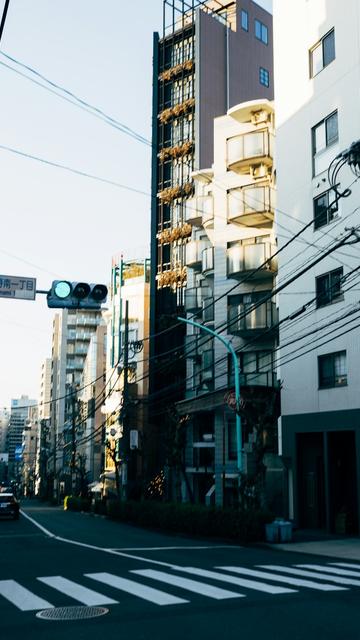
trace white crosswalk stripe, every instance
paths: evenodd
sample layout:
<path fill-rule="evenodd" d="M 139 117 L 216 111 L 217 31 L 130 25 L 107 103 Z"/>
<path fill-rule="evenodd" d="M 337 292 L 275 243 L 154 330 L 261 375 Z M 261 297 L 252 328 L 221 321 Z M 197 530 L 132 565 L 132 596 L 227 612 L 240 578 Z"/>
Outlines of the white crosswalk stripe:
<path fill-rule="evenodd" d="M 263 582 L 259 582 L 227 575 L 217 572 L 202 569 L 195 567 L 178 567 L 176 570 L 198 576 L 212 579 L 237 585 L 248 589 L 255 590 L 271 594 L 295 593 L 297 590 L 280 587 L 270 585 Z"/>
<path fill-rule="evenodd" d="M 220 600 L 231 598 L 240 598 L 245 596 L 241 594 L 226 590 L 210 585 L 197 581 L 160 571 L 149 569 L 143 570 L 133 570 L 132 573 L 163 582 L 167 584 L 188 590 L 204 596 Z"/>
<path fill-rule="evenodd" d="M 357 569 L 360 571 L 360 564 L 349 563 L 345 562 L 338 562 L 336 563 L 329 563 L 330 565 L 334 565 L 336 566 L 352 568 Z"/>
<path fill-rule="evenodd" d="M 322 591 L 332 591 L 347 590 L 346 588 L 328 584 L 320 584 L 313 581 L 306 580 L 299 578 L 294 578 L 286 576 L 280 576 L 276 574 L 268 572 L 255 570 L 236 566 L 222 566 L 216 568 L 223 570 L 250 576 L 257 578 L 288 584 L 293 586 L 304 587 Z"/>
<path fill-rule="evenodd" d="M 0 580 L 0 594 L 4 597 L 19 609 L 23 611 L 29 611 L 43 609 L 53 608 L 53 605 L 41 598 L 37 596 L 27 589 L 22 586 L 14 580 Z"/>
<path fill-rule="evenodd" d="M 314 564 L 297 564 L 296 567 L 309 569 L 339 575 L 360 578 L 360 571 L 355 571 L 320 565 Z"/>
<path fill-rule="evenodd" d="M 143 585 L 140 583 L 123 578 L 110 573 L 101 572 L 99 573 L 85 574 L 87 577 L 128 593 L 161 606 L 177 604 L 188 603 L 188 601 L 159 590 Z"/>
<path fill-rule="evenodd" d="M 291 568 L 286 567 L 279 565 L 256 565 L 262 568 L 269 570 L 277 571 L 289 574 L 318 579 L 345 585 L 354 586 L 360 586 L 360 581 L 338 576 L 332 576 L 328 574 L 319 572 L 299 569 L 291 567 Z"/>
<path fill-rule="evenodd" d="M 49 576 L 47 577 L 38 577 L 37 580 L 76 600 L 87 606 L 97 606 L 111 604 L 117 604 L 118 601 L 110 598 L 61 576 Z"/>

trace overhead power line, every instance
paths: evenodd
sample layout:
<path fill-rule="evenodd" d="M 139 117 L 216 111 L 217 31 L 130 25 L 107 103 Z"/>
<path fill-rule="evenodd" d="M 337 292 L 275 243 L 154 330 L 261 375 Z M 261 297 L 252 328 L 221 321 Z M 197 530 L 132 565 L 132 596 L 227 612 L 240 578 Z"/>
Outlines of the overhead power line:
<path fill-rule="evenodd" d="M 41 157 L 30 154 L 21 150 L 0 144 L 0 149 L 4 150 L 17 155 L 51 166 L 88 178 L 120 188 L 132 192 L 149 197 L 149 193 L 133 187 L 105 178 L 97 176 L 75 168 L 52 161 L 46 159 Z"/>
<path fill-rule="evenodd" d="M 49 79 L 32 67 L 3 52 L 0 52 L 2 56 L 31 73 L 47 84 L 45 85 L 22 72 L 1 61 L 0 64 L 4 67 L 27 79 L 37 85 L 79 108 L 84 110 L 125 134 L 131 137 L 141 143 L 151 147 L 151 142 L 143 136 L 117 119 L 107 114 L 101 109 L 93 105 L 62 86 Z"/>

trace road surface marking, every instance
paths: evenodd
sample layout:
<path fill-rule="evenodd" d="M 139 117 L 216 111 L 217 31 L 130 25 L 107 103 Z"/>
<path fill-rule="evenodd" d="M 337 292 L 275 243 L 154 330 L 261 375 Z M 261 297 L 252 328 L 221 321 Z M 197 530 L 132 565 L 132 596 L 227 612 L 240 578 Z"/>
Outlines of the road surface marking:
<path fill-rule="evenodd" d="M 72 581 L 61 576 L 50 576 L 46 577 L 39 577 L 36 579 L 87 606 L 97 606 L 111 604 L 118 604 L 118 601 L 107 597 L 99 593 Z"/>
<path fill-rule="evenodd" d="M 40 530 L 48 536 L 51 537 L 55 537 L 55 534 L 54 534 L 47 529 L 41 525 L 28 515 L 22 510 L 20 510 L 21 515 L 23 516 L 38 527 Z"/>
<path fill-rule="evenodd" d="M 313 569 L 317 571 L 322 571 L 328 573 L 345 576 L 354 577 L 360 578 L 360 572 L 337 568 L 314 564 L 296 564 L 296 566 L 300 568 L 304 568 Z"/>
<path fill-rule="evenodd" d="M 345 588 L 327 584 L 319 584 L 312 581 L 300 579 L 301 578 L 294 578 L 283 576 L 268 572 L 254 570 L 236 566 L 222 566 L 217 568 L 223 570 L 245 575 L 251 576 L 255 578 L 267 579 L 271 581 L 281 582 L 295 586 L 312 588 L 313 589 L 323 591 L 331 591 L 348 590 Z"/>
<path fill-rule="evenodd" d="M 146 569 L 144 570 L 133 570 L 129 572 L 132 573 L 149 578 L 163 582 L 167 584 L 175 586 L 212 598 L 219 600 L 244 597 L 244 595 L 226 590 L 193 580 L 170 574 L 163 572 L 150 569 Z"/>
<path fill-rule="evenodd" d="M 296 590 L 274 586 L 263 583 L 227 575 L 212 571 L 200 569 L 196 567 L 178 567 L 177 570 L 195 575 L 220 581 L 226 582 L 250 589 L 261 591 L 266 593 L 273 594 L 296 593 Z"/>
<path fill-rule="evenodd" d="M 51 608 L 53 608 L 53 605 L 32 593 L 32 592 L 22 586 L 14 580 L 0 580 L 0 594 L 22 611 L 27 611 Z"/>
<path fill-rule="evenodd" d="M 212 545 L 210 546 L 173 546 L 145 547 L 123 548 L 114 547 L 107 550 L 116 551 L 152 551 L 175 550 L 206 550 L 213 549 L 234 548 L 239 549 L 244 548 L 238 545 Z"/>
<path fill-rule="evenodd" d="M 87 577 L 131 594 L 161 606 L 176 604 L 188 603 L 189 601 L 166 593 L 162 591 L 152 588 L 130 580 L 105 572 L 99 572 L 101 573 L 83 574 Z"/>
<path fill-rule="evenodd" d="M 340 584 L 355 586 L 360 586 L 360 581 L 341 577 L 330 576 L 329 574 L 312 571 L 286 567 L 278 565 L 257 565 L 258 567 L 270 570 L 283 572 L 294 575 L 318 579 L 321 580 L 326 580 L 330 582 L 334 582 Z"/>
<path fill-rule="evenodd" d="M 328 563 L 331 565 L 358 569 L 360 572 L 360 564 L 356 564 L 344 562 L 339 562 L 335 563 Z"/>

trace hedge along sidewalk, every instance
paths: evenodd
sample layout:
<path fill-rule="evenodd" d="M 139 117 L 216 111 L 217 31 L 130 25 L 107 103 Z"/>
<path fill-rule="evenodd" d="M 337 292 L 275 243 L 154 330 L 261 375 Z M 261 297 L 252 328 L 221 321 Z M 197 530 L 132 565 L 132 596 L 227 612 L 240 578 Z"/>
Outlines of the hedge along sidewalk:
<path fill-rule="evenodd" d="M 161 503 L 150 501 L 137 502 L 112 500 L 107 502 L 106 506 L 102 503 L 95 503 L 93 509 L 90 500 L 68 496 L 64 502 L 64 508 L 73 511 L 95 511 L 95 513 L 103 513 L 113 520 L 129 523 L 144 527 L 176 533 L 209 537 L 226 538 L 245 543 L 263 541 L 265 537 L 265 525 L 273 520 L 273 514 L 266 511 L 253 509 L 224 509 L 199 505 L 171 503 Z"/>

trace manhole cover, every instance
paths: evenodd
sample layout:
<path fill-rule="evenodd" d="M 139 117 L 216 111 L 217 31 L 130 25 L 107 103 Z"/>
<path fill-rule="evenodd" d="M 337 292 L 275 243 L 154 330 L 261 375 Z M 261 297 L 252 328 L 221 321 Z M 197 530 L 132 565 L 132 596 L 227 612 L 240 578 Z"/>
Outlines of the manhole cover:
<path fill-rule="evenodd" d="M 45 609 L 36 613 L 36 617 L 48 620 L 80 620 L 93 618 L 105 615 L 110 611 L 106 608 L 102 607 L 72 606 L 74 607 L 62 607 Z"/>

